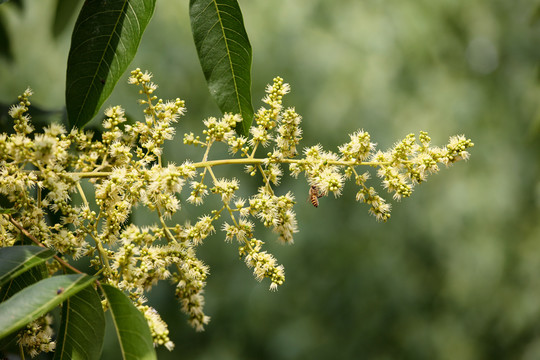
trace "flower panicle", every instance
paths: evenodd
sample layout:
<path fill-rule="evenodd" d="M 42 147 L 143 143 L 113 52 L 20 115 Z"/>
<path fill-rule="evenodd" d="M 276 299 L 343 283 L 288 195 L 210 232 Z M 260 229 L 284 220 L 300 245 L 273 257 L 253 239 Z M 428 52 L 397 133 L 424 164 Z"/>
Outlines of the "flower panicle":
<path fill-rule="evenodd" d="M 0 246 L 12 246 L 20 239 L 22 228 L 25 236 L 55 250 L 64 258 L 88 256 L 93 267 L 102 271 L 103 281 L 127 292 L 149 323 L 155 343 L 173 349 L 167 326 L 155 309 L 145 305 L 145 294 L 160 281 L 171 281 L 175 286 L 175 295 L 190 324 L 200 332 L 211 319 L 204 312 L 204 290 L 209 269 L 197 256 L 196 249 L 219 229 L 223 230 L 225 241 L 238 245 L 238 254 L 259 281 L 270 280 L 270 290 L 276 290 L 285 280 L 285 269 L 264 247 L 264 242 L 255 236 L 256 222 L 261 222 L 282 244 L 292 244 L 298 227 L 295 210 L 296 200 L 292 193 L 280 191 L 286 164 L 293 178 L 304 174 L 311 204 L 318 206 L 320 197 L 341 196 L 346 182 L 351 181 L 356 187 L 356 200 L 368 206 L 368 211 L 379 221 L 387 221 L 391 215 L 391 205 L 373 183 L 379 177 L 381 188 L 398 200 L 411 196 L 416 187 L 438 171 L 441 164 L 449 166 L 458 161 L 468 159 L 473 142 L 463 135 L 452 136 L 444 147 L 435 147 L 427 133 L 409 134 L 385 151 L 379 150 L 366 130 L 357 130 L 348 136 L 348 140 L 334 151 L 326 150 L 321 144 L 300 148 L 302 138 L 301 117 L 293 107 L 284 107 L 284 98 L 291 90 L 281 77 L 274 78 L 262 100 L 265 105 L 256 112 L 249 136 L 240 136 L 234 130 L 243 117 L 229 113 L 205 119 L 202 134 L 184 133 L 183 143 L 200 147 L 204 153 L 198 162 L 187 160 L 181 164 L 167 163 L 162 159 L 165 142 L 174 138 L 176 122 L 186 113 L 185 102 L 179 98 L 167 101 L 157 98 L 151 72 L 134 69 L 128 82 L 139 87 L 144 107 L 142 121 L 130 122 L 121 106 L 107 107 L 102 125 L 105 131 L 98 137 L 91 132 L 74 129 L 68 132 L 62 125 L 52 124 L 35 134 L 28 113 L 30 89 L 26 90 L 8 113 L 14 120 L 15 134 L 0 134 L 0 192 L 11 205 L 6 214 L 0 214 Z M 222 164 L 239 164 L 252 176 L 259 176 L 262 182 L 254 194 L 244 194 L 237 177 L 219 177 L 216 166 Z M 131 222 L 137 205 L 154 214 L 155 224 L 140 227 Z M 216 159 L 211 149 L 223 142 L 230 153 L 238 158 Z M 186 207 L 204 204 L 217 206 L 207 214 L 191 216 Z M 188 217 L 184 224 L 168 225 L 179 214 Z M 38 350 L 38 346 L 21 337 L 31 353 Z M 44 337 L 39 346 L 45 344 L 41 351 L 55 347 Z M 65 265 L 56 261 L 48 270 L 53 273 Z M 368 166 L 375 175 L 358 169 Z M 61 219 L 52 225 L 47 221 L 52 218 Z"/>

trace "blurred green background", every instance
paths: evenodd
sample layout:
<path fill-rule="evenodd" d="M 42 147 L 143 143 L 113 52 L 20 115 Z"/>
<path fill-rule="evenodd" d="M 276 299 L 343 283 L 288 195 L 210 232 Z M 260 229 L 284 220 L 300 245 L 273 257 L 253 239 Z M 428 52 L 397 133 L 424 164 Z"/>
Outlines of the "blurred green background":
<path fill-rule="evenodd" d="M 150 301 L 168 322 L 175 351 L 157 350 L 161 359 L 540 359 L 540 90 L 538 79 L 540 40 L 539 0 L 426 0 L 406 1 L 240 0 L 246 26 L 253 48 L 253 103 L 258 109 L 265 85 L 278 74 L 291 84 L 292 92 L 284 101 L 303 115 L 304 147 L 318 143 L 331 150 L 348 140 L 348 134 L 363 127 L 384 150 L 411 132 L 428 131 L 436 145 L 445 144 L 451 134 L 464 134 L 475 142 L 470 161 L 458 163 L 418 187 L 412 197 L 394 205 L 389 223 L 377 223 L 365 206 L 354 201 L 355 188 L 350 184 L 340 199 L 323 198 L 317 210 L 304 200 L 309 189 L 303 178 L 296 181 L 285 175 L 280 192 L 292 189 L 298 201 L 296 208 L 300 230 L 293 246 L 281 246 L 274 241 L 275 235 L 261 229 L 258 234 L 286 269 L 287 281 L 276 293 L 268 292 L 269 282 L 257 283 L 237 255 L 236 246 L 224 243 L 221 232 L 206 240 L 199 254 L 212 269 L 206 290 L 207 312 L 213 319 L 204 333 L 197 333 L 187 325 L 168 285 L 160 285 L 150 295 Z M 72 24 L 55 41 L 51 32 L 55 0 L 25 1 L 23 11 L 9 3 L 0 6 L 0 15 L 7 27 L 12 44 L 13 62 L 0 58 L 0 103 L 11 103 L 29 84 L 35 91 L 34 104 L 45 109 L 62 109 L 66 62 Z M 160 1 L 132 66 L 150 70 L 160 87 L 159 97 L 186 99 L 188 112 L 178 126 L 178 141 L 183 132 L 200 128 L 201 118 L 220 115 L 208 93 L 190 33 L 187 1 Z M 106 104 L 122 104 L 131 116 L 142 117 L 135 100 L 136 90 L 126 84 L 127 74 Z M 166 160 L 180 163 L 186 156 L 198 159 L 203 155 L 179 143 L 167 146 Z M 245 195 L 256 191 L 257 184 L 238 169 L 215 169 L 220 176 L 239 176 Z M 204 209 L 185 206 L 185 216 L 196 216 Z"/>

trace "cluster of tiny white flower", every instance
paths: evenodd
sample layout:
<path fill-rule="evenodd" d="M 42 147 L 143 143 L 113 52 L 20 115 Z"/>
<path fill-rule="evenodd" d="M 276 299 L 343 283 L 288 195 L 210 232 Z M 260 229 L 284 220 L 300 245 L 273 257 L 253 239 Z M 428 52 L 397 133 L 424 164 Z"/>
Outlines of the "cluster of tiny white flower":
<path fill-rule="evenodd" d="M 298 228 L 294 209 L 295 199 L 292 193 L 275 194 L 283 173 L 282 166 L 287 164 L 293 177 L 305 172 L 313 205 L 318 206 L 318 198 L 332 193 L 339 196 L 347 179 L 353 177 L 358 188 L 356 199 L 371 206 L 369 211 L 379 220 L 386 221 L 390 216 L 390 205 L 368 184 L 369 172 L 357 173 L 357 166 L 376 166 L 383 185 L 397 199 L 410 196 L 414 187 L 439 170 L 438 163 L 447 165 L 469 156 L 467 149 L 474 144 L 463 136 L 452 137 L 444 148 L 431 147 L 428 135 L 421 131 L 418 144 L 414 135 L 410 135 L 386 152 L 377 151 L 367 132 L 358 130 L 335 152 L 324 150 L 321 145 L 305 148 L 299 160 L 297 148 L 301 139 L 300 117 L 293 108 L 284 109 L 282 101 L 291 88 L 278 77 L 267 88 L 263 102 L 267 104 L 256 112 L 249 138 L 235 133 L 235 126 L 243 120 L 239 115 L 225 114 L 221 119 L 211 118 L 204 121 L 203 137 L 190 133 L 184 134 L 183 143 L 205 148 L 201 162 L 187 161 L 180 165 L 162 163 L 163 143 L 175 135 L 174 125 L 185 112 L 183 100 L 164 101 L 153 95 L 157 88 L 149 73 L 137 69 L 131 72 L 130 83 L 141 87 L 145 118 L 143 122 L 127 124 L 124 110 L 117 106 L 106 109 L 101 139 L 94 139 L 92 133 L 79 130 L 68 132 L 60 125 L 51 125 L 36 135 L 27 113 L 31 93 L 28 89 L 10 110 L 14 123 L 14 134 L 0 134 L 0 195 L 7 206 L 0 216 L 0 246 L 13 246 L 21 233 L 34 242 L 57 250 L 62 258 L 56 258 L 62 266 L 70 266 L 63 258 L 88 256 L 96 269 L 101 271 L 100 282 L 112 285 L 128 293 L 148 321 L 156 344 L 172 349 L 174 345 L 169 338 L 167 326 L 154 309 L 146 305 L 144 295 L 160 280 L 172 281 L 176 287 L 175 293 L 192 326 L 201 331 L 210 319 L 204 312 L 204 289 L 209 269 L 196 255 L 196 248 L 219 227 L 215 223 L 226 213 L 230 219 L 220 225 L 227 241 L 237 240 L 239 253 L 258 281 L 269 278 L 272 291 L 285 281 L 284 269 L 272 255 L 263 250 L 264 242 L 254 237 L 255 219 L 277 234 L 280 242 L 291 243 Z M 181 209 L 181 193 L 186 185 L 191 189 L 187 203 L 200 205 L 210 193 L 220 198 L 219 207 L 191 222 L 169 226 L 166 222 Z M 260 174 L 264 182 L 253 195 L 243 199 L 237 195 L 240 185 L 238 178 L 217 178 L 214 167 L 227 164 L 245 165 L 245 171 L 252 176 Z M 153 226 L 141 227 L 129 222 L 134 207 L 140 204 L 154 212 L 157 220 Z M 219 142 L 226 144 L 231 154 L 241 154 L 236 158 L 209 161 L 210 149 Z M 81 184 L 86 178 L 95 188 L 95 204 L 89 201 Z M 257 157 L 257 149 L 272 145 L 272 150 L 263 157 Z M 59 213 L 58 221 L 50 224 L 50 215 Z M 80 206 L 70 200 L 78 193 Z M 54 262 L 49 268 L 55 272 L 60 266 Z"/>
<path fill-rule="evenodd" d="M 154 342 L 155 346 L 165 346 L 171 352 L 174 348 L 174 343 L 170 340 L 168 326 L 162 319 L 158 312 L 153 308 L 147 305 L 140 305 L 136 308 L 144 315 L 147 320 Z"/>
<path fill-rule="evenodd" d="M 31 357 L 34 357 L 43 352 L 53 352 L 56 347 L 56 342 L 52 340 L 53 333 L 52 324 L 53 318 L 49 315 L 45 315 L 33 321 L 17 334 L 17 343 L 24 348 Z"/>

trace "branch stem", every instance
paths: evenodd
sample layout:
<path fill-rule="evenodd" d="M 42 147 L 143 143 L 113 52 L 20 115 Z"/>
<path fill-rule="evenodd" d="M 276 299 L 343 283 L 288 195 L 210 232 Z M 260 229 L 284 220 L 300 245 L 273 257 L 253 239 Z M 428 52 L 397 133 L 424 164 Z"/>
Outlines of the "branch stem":
<path fill-rule="evenodd" d="M 33 242 L 39 246 L 42 247 L 46 248 L 46 246 L 44 245 L 31 234 L 20 224 L 10 215 L 9 216 L 9 221 L 16 227 L 27 237 Z M 59 257 L 60 256 L 54 255 L 54 259 L 64 266 L 77 273 L 81 274 L 84 272 L 82 272 L 71 265 Z"/>
<path fill-rule="evenodd" d="M 198 162 L 191 164 L 194 168 L 205 168 L 224 165 L 260 165 L 265 163 L 268 159 L 260 158 L 239 158 L 235 159 L 230 159 L 210 160 Z M 366 161 L 364 162 L 336 160 L 329 160 L 326 164 L 340 166 L 372 166 L 389 165 L 391 162 Z M 82 179 L 83 178 L 108 178 L 113 172 L 105 172 L 95 171 L 93 172 L 68 172 L 68 174 L 75 175 Z M 275 163 L 288 164 L 301 164 L 307 161 L 303 159 L 281 159 Z M 39 171 L 27 170 L 27 172 L 31 172 L 38 175 L 42 172 Z"/>

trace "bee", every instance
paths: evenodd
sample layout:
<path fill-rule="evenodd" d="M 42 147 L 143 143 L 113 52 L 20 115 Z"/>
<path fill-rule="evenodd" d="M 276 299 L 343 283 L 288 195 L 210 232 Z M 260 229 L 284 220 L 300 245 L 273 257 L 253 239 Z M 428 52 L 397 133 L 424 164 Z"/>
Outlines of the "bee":
<path fill-rule="evenodd" d="M 322 197 L 323 196 L 320 192 L 317 186 L 313 185 L 312 185 L 309 190 L 309 194 L 308 199 L 311 204 L 315 207 L 317 207 L 319 206 L 319 202 L 318 198 Z"/>

